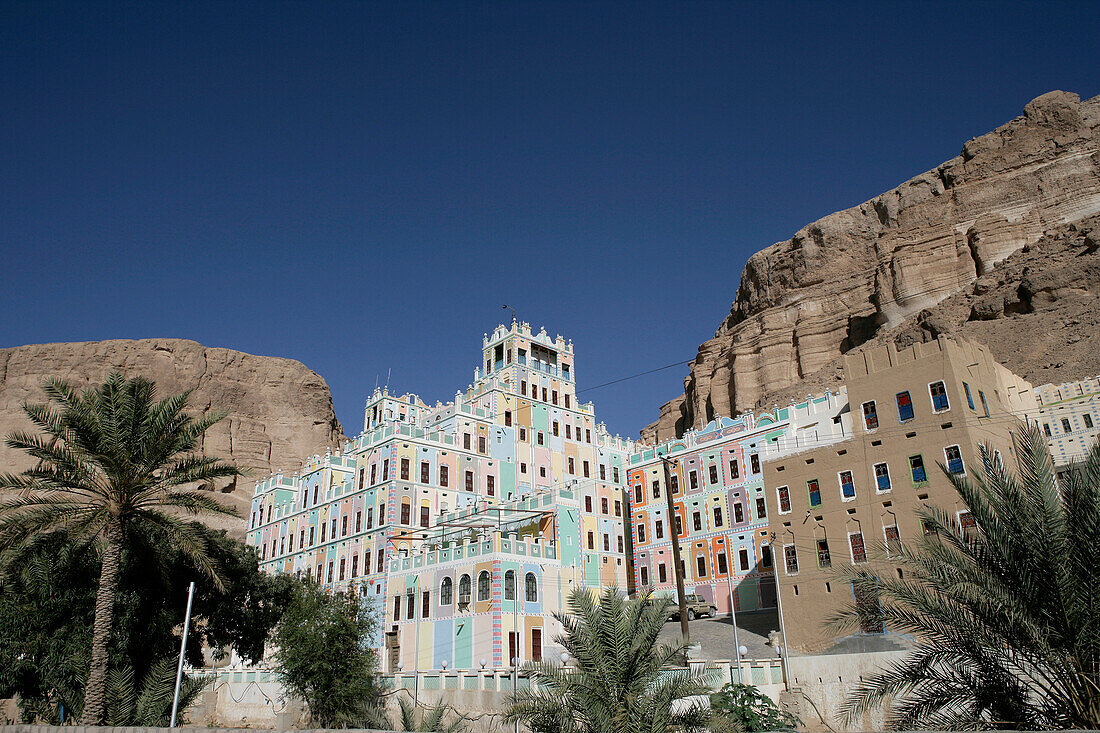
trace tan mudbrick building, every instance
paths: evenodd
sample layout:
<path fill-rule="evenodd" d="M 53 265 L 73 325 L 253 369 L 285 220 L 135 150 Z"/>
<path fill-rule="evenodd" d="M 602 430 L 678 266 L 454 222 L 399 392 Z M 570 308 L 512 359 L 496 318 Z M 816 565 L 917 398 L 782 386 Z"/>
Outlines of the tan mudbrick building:
<path fill-rule="evenodd" d="M 1036 407 L 1031 385 L 995 361 L 985 345 L 940 337 L 938 341 L 915 344 L 900 351 L 890 345 L 847 357 L 845 367 L 850 413 L 841 417 L 851 423 L 851 439 L 817 446 L 763 464 L 772 547 L 782 603 L 788 645 L 792 650 L 817 651 L 832 647 L 839 639 L 824 629 L 824 620 L 853 599 L 852 587 L 836 573 L 837 566 L 866 563 L 880 573 L 897 574 L 903 570 L 889 561 L 903 543 L 924 532 L 915 510 L 922 504 L 939 506 L 965 525 L 969 520 L 940 464 L 953 473 L 968 475 L 980 470 L 979 443 L 990 443 L 1010 468 L 1015 462 L 1012 433 Z M 862 631 L 867 636 L 883 633 L 881 628 Z"/>

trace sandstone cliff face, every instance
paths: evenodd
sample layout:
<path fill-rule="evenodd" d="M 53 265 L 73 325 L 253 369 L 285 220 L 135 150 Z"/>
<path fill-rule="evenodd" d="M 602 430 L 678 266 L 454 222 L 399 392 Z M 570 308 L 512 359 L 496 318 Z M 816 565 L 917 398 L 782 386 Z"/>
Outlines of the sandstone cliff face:
<path fill-rule="evenodd" d="M 258 356 L 221 348 L 207 348 L 193 341 L 174 339 L 148 339 L 35 345 L 0 349 L 0 437 L 13 431 L 33 429 L 21 410 L 21 403 L 45 401 L 40 386 L 46 377 L 62 378 L 82 386 L 101 383 L 112 370 L 120 370 L 127 376 L 144 376 L 157 382 L 160 397 L 192 389 L 190 411 L 194 414 L 210 408 L 226 410 L 229 416 L 206 432 L 202 453 L 227 459 L 252 470 L 252 476 L 219 488 L 225 493 L 224 500 L 239 509 L 247 507 L 256 478 L 265 477 L 272 469 L 296 470 L 304 458 L 328 446 L 337 446 L 343 438 L 327 383 L 320 376 L 296 360 Z M 0 471 L 20 471 L 32 464 L 23 453 L 0 445 Z"/>
<path fill-rule="evenodd" d="M 731 415 L 766 402 L 798 384 L 810 384 L 842 354 L 902 326 L 912 317 L 989 275 L 1000 262 L 1050 232 L 1100 212 L 1100 96 L 1082 103 L 1077 95 L 1055 91 L 1029 102 L 1022 116 L 966 144 L 959 156 L 865 203 L 814 222 L 790 238 L 754 254 L 747 263 L 730 313 L 712 339 L 702 345 L 685 381 L 685 394 L 662 406 L 659 420 L 642 431 L 643 439 L 665 438 L 706 423 L 716 415 Z"/>

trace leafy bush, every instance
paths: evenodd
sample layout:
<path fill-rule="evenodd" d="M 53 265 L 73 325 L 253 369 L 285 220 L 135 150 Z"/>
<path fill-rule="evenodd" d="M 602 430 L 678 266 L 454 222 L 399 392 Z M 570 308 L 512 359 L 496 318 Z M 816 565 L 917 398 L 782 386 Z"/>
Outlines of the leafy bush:
<path fill-rule="evenodd" d="M 722 721 L 730 728 L 748 733 L 759 731 L 786 731 L 793 730 L 802 723 L 796 716 L 779 709 L 773 701 L 752 685 L 742 684 L 726 684 L 722 689 L 710 696 L 712 714 L 716 721 Z"/>

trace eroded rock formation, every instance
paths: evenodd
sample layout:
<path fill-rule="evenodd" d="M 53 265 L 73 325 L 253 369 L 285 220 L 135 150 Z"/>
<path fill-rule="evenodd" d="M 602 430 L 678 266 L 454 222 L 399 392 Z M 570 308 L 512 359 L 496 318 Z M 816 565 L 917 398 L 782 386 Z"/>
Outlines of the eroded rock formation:
<path fill-rule="evenodd" d="M 22 412 L 21 403 L 45 401 L 40 386 L 46 377 L 62 378 L 82 386 L 101 383 L 112 370 L 118 369 L 128 376 L 143 376 L 157 381 L 160 397 L 192 389 L 191 410 L 194 414 L 213 407 L 227 411 L 229 416 L 207 432 L 202 448 L 204 453 L 228 459 L 252 470 L 253 476 L 219 488 L 227 502 L 246 512 L 256 478 L 266 476 L 272 469 L 295 471 L 306 456 L 338 445 L 344 436 L 335 415 L 331 395 L 325 380 L 299 362 L 283 358 L 257 356 L 222 348 L 208 348 L 193 341 L 176 339 L 147 339 L 34 345 L 0 349 L 0 435 L 33 428 Z M 0 444 L 0 471 L 19 471 L 31 465 L 25 454 Z"/>
<path fill-rule="evenodd" d="M 1023 115 L 987 134 L 966 142 L 960 155 L 874 199 L 808 225 L 789 239 L 754 254 L 746 264 L 732 310 L 712 339 L 702 344 L 685 380 L 685 394 L 663 405 L 659 420 L 642 431 L 643 438 L 665 438 L 721 415 L 731 415 L 769 401 L 800 384 L 813 384 L 818 373 L 829 368 L 841 354 L 902 327 L 911 318 L 990 275 L 1007 257 L 1054 231 L 1100 212 L 1100 96 L 1082 103 L 1076 94 L 1054 91 L 1027 103 Z M 1044 293 L 1041 262 L 1031 284 Z M 1049 359 L 1038 351 L 1056 346 L 1035 344 L 1037 363 Z M 996 303 L 982 303 L 977 311 L 997 312 Z M 1008 364 L 1030 379 L 1029 369 Z"/>

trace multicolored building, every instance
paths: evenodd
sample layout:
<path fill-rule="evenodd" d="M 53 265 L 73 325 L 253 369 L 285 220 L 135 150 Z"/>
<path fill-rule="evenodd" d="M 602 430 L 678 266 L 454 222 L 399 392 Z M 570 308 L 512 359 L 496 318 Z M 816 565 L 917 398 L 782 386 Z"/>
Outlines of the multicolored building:
<path fill-rule="evenodd" d="M 676 581 L 672 553 L 672 531 L 678 534 L 686 593 L 694 593 L 713 603 L 720 613 L 730 613 L 731 602 L 738 612 L 776 607 L 776 591 L 768 528 L 768 513 L 764 490 L 763 463 L 809 446 L 841 441 L 852 435 L 844 391 L 810 398 L 805 402 L 757 414 L 750 412 L 735 419 L 718 418 L 699 431 L 689 431 L 681 438 L 652 447 L 643 446 L 631 456 L 627 479 L 630 498 L 634 582 L 638 588 L 675 596 Z M 674 500 L 674 519 L 670 523 L 665 488 L 665 461 L 668 465 L 668 484 Z"/>
<path fill-rule="evenodd" d="M 596 420 L 593 405 L 577 401 L 572 343 L 515 321 L 483 337 L 481 364 L 474 370 L 474 382 L 450 402 L 429 406 L 415 394 L 393 395 L 377 388 L 366 404 L 363 432 L 337 453 L 312 457 L 295 476 L 276 475 L 256 484 L 246 540 L 260 551 L 262 567 L 269 572 L 290 572 L 338 589 L 351 588 L 383 609 L 385 626 L 378 640 L 385 670 L 485 665 L 504 666 L 513 658 L 539 659 L 559 632 L 552 616 L 571 586 L 631 588 L 624 468 L 635 443 L 609 434 Z"/>
<path fill-rule="evenodd" d="M 1056 466 L 1062 467 L 1085 458 L 1100 436 L 1100 375 L 1075 382 L 1043 385 L 1033 388 L 1038 410 L 1034 416 L 1044 433 Z"/>

